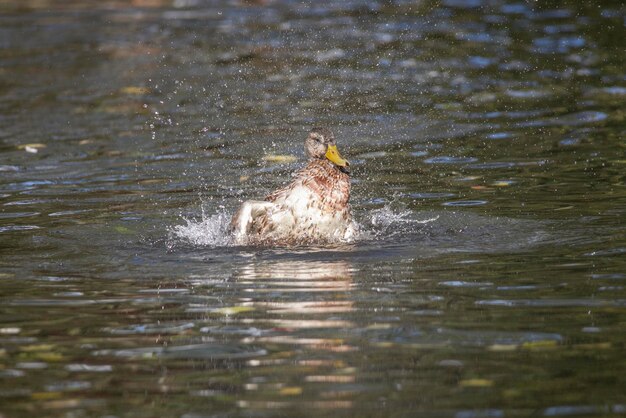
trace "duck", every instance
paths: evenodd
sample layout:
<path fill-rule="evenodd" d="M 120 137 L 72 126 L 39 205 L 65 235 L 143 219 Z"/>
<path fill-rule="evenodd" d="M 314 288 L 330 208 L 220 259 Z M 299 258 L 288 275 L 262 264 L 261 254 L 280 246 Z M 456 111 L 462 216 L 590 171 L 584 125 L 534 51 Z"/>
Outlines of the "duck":
<path fill-rule="evenodd" d="M 263 200 L 250 200 L 243 202 L 232 218 L 231 225 L 231 232 L 236 245 L 274 244 L 291 245 L 321 243 L 349 242 L 355 238 L 356 230 L 349 201 L 351 188 L 349 162 L 340 156 L 333 131 L 325 127 L 312 128 L 304 142 L 305 152 L 308 158 L 306 166 L 295 173 L 291 182 L 266 196 Z"/>

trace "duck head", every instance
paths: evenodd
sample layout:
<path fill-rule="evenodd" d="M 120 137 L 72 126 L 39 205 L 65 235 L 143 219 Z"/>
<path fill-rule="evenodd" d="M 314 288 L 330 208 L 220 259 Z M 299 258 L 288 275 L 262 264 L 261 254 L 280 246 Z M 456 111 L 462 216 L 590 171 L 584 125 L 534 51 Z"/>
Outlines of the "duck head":
<path fill-rule="evenodd" d="M 305 149 L 309 158 L 326 159 L 330 161 L 342 171 L 348 172 L 349 162 L 341 157 L 337 148 L 336 142 L 333 132 L 326 128 L 314 128 L 310 131 L 305 143 Z"/>

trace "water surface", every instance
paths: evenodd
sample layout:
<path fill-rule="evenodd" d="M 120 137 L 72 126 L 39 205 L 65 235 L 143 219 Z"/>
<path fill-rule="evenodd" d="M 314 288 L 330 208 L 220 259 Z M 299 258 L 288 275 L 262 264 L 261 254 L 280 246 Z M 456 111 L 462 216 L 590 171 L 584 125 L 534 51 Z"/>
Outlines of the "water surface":
<path fill-rule="evenodd" d="M 55 416 L 80 417 L 420 416 L 470 418 L 514 416 L 610 416 L 626 414 L 624 347 L 626 343 L 626 209 L 624 139 L 624 7 L 619 1 L 581 2 L 434 1 L 412 2 L 236 2 L 182 1 L 3 1 L 0 9 L 0 415 L 8 417 Z M 292 172 L 303 165 L 302 140 L 315 124 L 332 128 L 353 168 L 353 208 L 362 232 L 355 242 L 316 247 L 255 248 L 230 246 L 226 229 L 230 216 L 243 199 L 258 198 L 289 180 Z"/>

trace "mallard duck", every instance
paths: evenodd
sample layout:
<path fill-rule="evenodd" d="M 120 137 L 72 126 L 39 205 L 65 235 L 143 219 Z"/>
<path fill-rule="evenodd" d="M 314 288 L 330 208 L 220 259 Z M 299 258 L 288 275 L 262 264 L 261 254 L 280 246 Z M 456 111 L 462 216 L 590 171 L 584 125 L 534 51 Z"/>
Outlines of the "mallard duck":
<path fill-rule="evenodd" d="M 250 200 L 243 203 L 232 219 L 231 227 L 236 244 L 294 244 L 326 242 L 348 241 L 356 234 L 349 203 L 350 189 L 349 162 L 340 156 L 333 133 L 328 128 L 313 128 L 309 133 L 304 145 L 309 160 L 306 166 L 294 175 L 294 180 L 285 186 L 271 193 L 262 200 Z"/>

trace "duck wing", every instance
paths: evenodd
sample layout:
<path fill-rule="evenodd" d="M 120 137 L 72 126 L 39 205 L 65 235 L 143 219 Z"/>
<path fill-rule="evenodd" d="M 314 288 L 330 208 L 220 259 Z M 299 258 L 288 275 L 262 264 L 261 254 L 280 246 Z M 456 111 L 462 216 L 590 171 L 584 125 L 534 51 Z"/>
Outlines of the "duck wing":
<path fill-rule="evenodd" d="M 257 225 L 260 218 L 266 218 L 269 212 L 274 205 L 272 202 L 251 200 L 243 203 L 237 212 L 233 217 L 231 223 L 231 230 L 233 231 L 236 242 L 243 242 L 248 235 L 253 231 L 255 223 Z"/>

